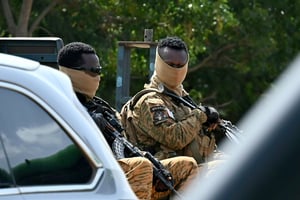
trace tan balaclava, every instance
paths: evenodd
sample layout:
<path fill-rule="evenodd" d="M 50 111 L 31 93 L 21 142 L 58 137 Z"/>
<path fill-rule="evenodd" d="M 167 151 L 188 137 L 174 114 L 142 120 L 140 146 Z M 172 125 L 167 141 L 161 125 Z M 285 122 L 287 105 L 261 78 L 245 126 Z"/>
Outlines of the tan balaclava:
<path fill-rule="evenodd" d="M 92 98 L 94 97 L 99 86 L 100 79 L 100 75 L 94 76 L 89 75 L 89 74 L 84 71 L 77 70 L 61 66 L 59 66 L 59 70 L 63 72 L 69 76 L 71 80 L 73 87 L 75 91 L 86 95 L 88 98 Z"/>
<path fill-rule="evenodd" d="M 179 68 L 175 68 L 167 64 L 160 56 L 157 50 L 156 51 L 155 68 L 155 72 L 157 76 L 165 85 L 171 89 L 175 89 L 179 87 L 181 85 L 185 78 L 187 73 L 189 58 L 186 63 L 183 67 Z"/>

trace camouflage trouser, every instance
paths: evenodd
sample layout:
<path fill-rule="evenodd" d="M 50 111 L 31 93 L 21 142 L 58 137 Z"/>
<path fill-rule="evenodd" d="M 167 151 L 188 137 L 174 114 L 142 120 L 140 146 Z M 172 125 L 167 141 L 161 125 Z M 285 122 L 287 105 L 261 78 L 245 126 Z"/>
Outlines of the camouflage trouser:
<path fill-rule="evenodd" d="M 161 161 L 161 162 L 165 167 L 172 175 L 174 180 L 174 187 L 179 193 L 187 187 L 190 182 L 196 175 L 198 171 L 197 163 L 196 162 L 193 158 L 189 157 L 181 156 L 176 157 L 162 160 Z M 154 186 L 152 189 L 152 195 L 151 199 L 167 199 L 172 195 L 170 191 L 164 192 L 156 192 Z"/>
<path fill-rule="evenodd" d="M 147 159 L 142 157 L 133 157 L 131 158 L 127 158 L 119 159 L 118 161 L 123 170 L 132 189 L 135 193 L 138 198 L 147 200 L 151 198 L 152 187 L 153 171 L 152 163 Z"/>

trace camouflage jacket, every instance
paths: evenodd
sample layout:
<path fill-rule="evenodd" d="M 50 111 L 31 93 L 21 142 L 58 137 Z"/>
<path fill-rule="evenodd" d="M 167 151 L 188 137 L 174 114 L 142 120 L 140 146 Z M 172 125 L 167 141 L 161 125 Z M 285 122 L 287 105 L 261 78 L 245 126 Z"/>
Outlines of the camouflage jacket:
<path fill-rule="evenodd" d="M 204 112 L 197 109 L 192 110 L 188 107 L 180 103 L 175 102 L 168 96 L 159 92 L 152 92 L 150 91 L 140 96 L 133 107 L 130 108 L 130 103 L 132 103 L 132 99 L 123 106 L 121 113 L 122 123 L 125 129 L 126 135 L 129 141 L 136 145 L 143 150 L 149 151 L 159 159 L 163 159 L 180 155 L 193 156 L 192 149 L 196 150 L 202 160 L 197 162 L 203 162 L 208 155 L 214 150 L 214 141 L 209 137 L 201 133 L 202 124 L 206 121 L 207 118 Z M 145 86 L 146 89 L 151 88 L 158 89 L 160 82 L 156 77 L 153 77 L 151 83 Z M 183 96 L 188 94 L 182 87 L 175 91 L 176 94 Z M 196 147 L 190 148 L 194 141 L 196 142 Z"/>

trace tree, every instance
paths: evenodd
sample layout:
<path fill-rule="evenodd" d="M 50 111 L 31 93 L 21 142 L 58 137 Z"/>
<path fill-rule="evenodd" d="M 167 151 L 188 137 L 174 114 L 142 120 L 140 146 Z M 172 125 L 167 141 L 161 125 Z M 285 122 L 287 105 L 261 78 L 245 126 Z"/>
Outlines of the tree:
<path fill-rule="evenodd" d="M 31 16 L 32 14 L 32 8 L 33 0 L 23 0 L 20 8 L 18 11 L 14 10 L 13 9 L 10 5 L 8 0 L 1 0 L 2 7 L 3 13 L 4 16 L 6 21 L 8 32 L 11 36 L 19 37 L 23 37 L 32 36 L 34 31 L 36 30 L 39 25 L 41 21 L 55 6 L 59 1 L 60 0 L 54 0 L 49 3 L 45 4 L 46 5 L 47 5 L 44 9 L 37 17 Z M 14 6 L 18 7 L 16 0 L 15 2 L 11 1 L 9 2 L 14 4 Z M 30 21 L 34 21 L 30 24 L 29 23 Z"/>
<path fill-rule="evenodd" d="M 1 36 L 16 36 L 14 30 L 22 25 L 22 30 L 33 36 L 53 36 L 60 37 L 67 43 L 74 41 L 81 41 L 92 44 L 96 49 L 101 58 L 101 63 L 104 67 L 103 79 L 100 86 L 101 96 L 114 105 L 114 95 L 104 91 L 115 91 L 117 56 L 117 41 L 142 41 L 144 28 L 153 28 L 155 41 L 168 35 L 177 35 L 184 39 L 189 47 L 190 59 L 189 73 L 184 84 L 196 101 L 215 106 L 220 112 L 223 117 L 234 122 L 238 121 L 272 83 L 285 68 L 298 52 L 300 41 L 299 20 L 298 11 L 300 7 L 300 2 L 285 0 L 278 2 L 267 0 L 247 0 L 243 1 L 231 0 L 176 0 L 164 2 L 160 0 L 141 0 L 137 1 L 125 0 L 94 0 L 84 1 L 80 0 L 48 1 L 26 1 L 10 0 L 11 14 L 3 14 L 15 17 L 5 17 L 6 23 L 0 17 Z M 131 63 L 132 84 L 131 95 L 140 89 L 148 78 L 148 51 L 134 49 L 132 52 Z M 30 16 L 27 22 L 21 23 L 20 13 L 25 16 L 25 12 Z M 18 15 L 19 23 L 13 23 L 6 20 L 16 18 Z M 9 5 L 7 0 L 1 0 L 3 8 Z M 31 12 L 19 11 L 23 8 L 30 8 Z"/>

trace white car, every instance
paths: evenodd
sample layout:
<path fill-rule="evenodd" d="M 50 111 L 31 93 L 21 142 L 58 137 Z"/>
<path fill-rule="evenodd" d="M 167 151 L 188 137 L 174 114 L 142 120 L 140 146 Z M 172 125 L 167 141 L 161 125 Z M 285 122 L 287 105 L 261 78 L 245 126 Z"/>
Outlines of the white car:
<path fill-rule="evenodd" d="M 68 199 L 78 200 L 83 199 L 109 199 L 137 199 L 130 186 L 122 170 L 115 159 L 107 143 L 98 128 L 75 96 L 70 80 L 67 76 L 55 69 L 42 65 L 38 62 L 10 55 L 0 53 L 0 200 L 8 199 L 10 200 L 57 199 L 61 200 Z"/>

